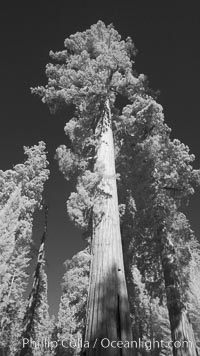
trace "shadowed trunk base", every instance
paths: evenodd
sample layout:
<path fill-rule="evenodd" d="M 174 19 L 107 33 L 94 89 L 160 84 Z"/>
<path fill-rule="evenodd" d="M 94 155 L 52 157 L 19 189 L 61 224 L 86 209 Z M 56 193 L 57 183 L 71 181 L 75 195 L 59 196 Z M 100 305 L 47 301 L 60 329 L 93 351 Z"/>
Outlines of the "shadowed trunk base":
<path fill-rule="evenodd" d="M 187 310 L 183 309 L 180 315 L 180 319 L 178 324 L 176 328 L 174 330 L 174 340 L 176 340 L 174 344 L 174 351 L 173 349 L 174 356 L 199 356 L 195 341 L 194 336 L 192 325 L 187 314 Z"/>

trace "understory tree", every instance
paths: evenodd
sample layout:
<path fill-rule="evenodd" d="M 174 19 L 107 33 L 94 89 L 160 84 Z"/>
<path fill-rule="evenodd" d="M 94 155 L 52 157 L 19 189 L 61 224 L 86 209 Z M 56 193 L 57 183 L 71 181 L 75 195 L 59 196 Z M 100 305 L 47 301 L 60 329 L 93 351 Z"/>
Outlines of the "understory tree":
<path fill-rule="evenodd" d="M 32 288 L 29 296 L 28 301 L 24 315 L 23 319 L 21 340 L 22 342 L 18 355 L 21 356 L 49 356 L 50 352 L 47 346 L 49 342 L 52 333 L 53 327 L 53 322 L 50 318 L 48 308 L 49 310 L 47 292 L 48 288 L 47 283 L 47 277 L 45 269 L 45 246 L 47 230 L 47 218 L 48 210 L 47 206 L 44 206 L 45 214 L 45 221 L 44 230 L 41 241 L 37 259 Z"/>
<path fill-rule="evenodd" d="M 16 355 L 19 338 L 21 334 L 23 316 L 25 309 L 24 293 L 28 283 L 28 275 L 27 270 L 30 264 L 30 257 L 32 242 L 33 214 L 37 208 L 40 208 L 44 184 L 48 177 L 47 163 L 45 148 L 45 144 L 41 141 L 39 144 L 29 148 L 25 147 L 25 153 L 28 157 L 26 161 L 22 164 L 18 164 L 11 169 L 6 171 L 0 171 L 0 235 L 0 353 L 4 356 L 12 356 Z"/>
<path fill-rule="evenodd" d="M 88 248 L 76 254 L 72 259 L 65 262 L 66 271 L 63 278 L 61 299 L 58 314 L 58 319 L 55 330 L 55 335 L 58 342 L 58 346 L 55 353 L 55 356 L 77 355 L 81 352 L 84 336 L 86 317 L 86 311 L 89 277 L 90 253 L 89 255 Z"/>

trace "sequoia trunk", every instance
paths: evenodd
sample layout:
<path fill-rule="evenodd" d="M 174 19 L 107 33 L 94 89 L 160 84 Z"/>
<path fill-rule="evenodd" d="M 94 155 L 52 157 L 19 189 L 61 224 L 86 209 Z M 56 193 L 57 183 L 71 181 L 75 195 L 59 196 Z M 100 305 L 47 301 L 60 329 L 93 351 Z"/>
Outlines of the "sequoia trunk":
<path fill-rule="evenodd" d="M 118 201 L 116 179 L 114 149 L 113 138 L 111 124 L 111 114 L 109 105 L 109 101 L 106 101 L 104 114 L 103 114 L 101 126 L 99 125 L 96 131 L 100 128 L 100 143 L 97 152 L 97 164 L 103 166 L 103 178 L 99 187 L 101 194 L 101 213 L 98 222 L 96 218 L 93 222 L 92 251 L 92 260 L 91 265 L 86 327 L 85 342 L 89 341 L 89 347 L 85 346 L 83 355 L 92 356 L 108 355 L 123 356 L 133 355 L 133 350 L 131 347 L 131 329 L 128 299 L 124 268 L 120 227 L 118 207 Z M 117 346 L 117 342 L 121 341 Z"/>
<path fill-rule="evenodd" d="M 161 244 L 161 257 L 164 276 L 165 285 L 167 300 L 167 304 L 169 315 L 173 345 L 173 356 L 198 356 L 198 352 L 196 346 L 193 329 L 189 317 L 187 313 L 186 308 L 182 301 L 178 271 L 175 252 L 173 244 L 169 236 L 165 236 L 167 237 L 162 237 Z"/>

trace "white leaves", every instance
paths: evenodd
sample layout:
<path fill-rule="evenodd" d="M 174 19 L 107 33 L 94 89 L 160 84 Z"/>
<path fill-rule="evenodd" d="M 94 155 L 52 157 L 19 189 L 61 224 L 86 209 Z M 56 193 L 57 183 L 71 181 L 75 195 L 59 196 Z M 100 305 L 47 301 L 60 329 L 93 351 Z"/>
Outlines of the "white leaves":
<path fill-rule="evenodd" d="M 27 267 L 29 266 L 33 218 L 33 214 L 36 208 L 40 207 L 44 185 L 48 177 L 47 162 L 46 158 L 45 145 L 42 141 L 39 144 L 31 147 L 24 147 L 25 154 L 29 157 L 24 163 L 16 165 L 13 169 L 4 172 L 0 170 L 0 183 L 1 187 L 0 204 L 1 209 L 0 214 L 0 263 L 1 267 L 0 276 L 1 280 L 0 293 L 0 318 L 7 320 L 5 331 L 0 331 L 0 347 L 6 345 L 11 355 L 16 354 L 17 340 L 16 334 L 12 328 L 14 324 L 19 332 L 21 327 L 24 304 L 23 296 L 27 283 Z M 1 343 L 4 338 L 4 344 Z"/>
<path fill-rule="evenodd" d="M 81 339 L 85 322 L 86 306 L 88 289 L 89 279 L 89 272 L 90 256 L 86 248 L 85 250 L 81 251 L 71 258 L 73 259 L 65 261 L 66 271 L 64 275 L 64 281 L 62 285 L 62 292 L 61 301 L 59 307 L 57 328 L 60 332 L 57 334 L 59 340 L 65 340 L 65 343 L 69 343 L 71 338 L 75 339 L 79 338 L 79 340 Z M 69 347 L 70 350 L 70 344 Z"/>
<path fill-rule="evenodd" d="M 32 89 L 32 92 L 39 95 L 43 102 L 47 104 L 52 112 L 55 112 L 60 106 L 64 104 L 68 105 L 73 103 L 78 109 L 78 102 L 81 96 L 87 102 L 93 94 L 95 99 L 99 96 L 103 97 L 109 95 L 111 88 L 116 92 L 122 92 L 126 86 L 131 86 L 133 90 L 137 85 L 142 83 L 142 78 L 135 78 L 132 72 L 132 54 L 135 54 L 135 49 L 131 39 L 129 38 L 125 41 L 121 41 L 121 37 L 115 29 L 111 25 L 107 26 L 102 22 L 98 20 L 97 24 L 93 25 L 87 30 L 81 33 L 79 32 L 70 36 L 64 43 L 67 50 L 60 51 L 55 53 L 50 52 L 50 56 L 59 63 L 55 64 L 48 64 L 46 68 L 46 73 L 48 80 L 48 85 Z"/>
<path fill-rule="evenodd" d="M 18 186 L 10 197 L 8 201 L 4 207 L 0 212 L 0 266 L 8 261 L 12 254 L 15 246 L 15 236 L 20 224 L 19 219 L 23 202 L 23 198 L 21 195 L 21 190 Z M 5 274 L 5 268 L 4 271 Z"/>
<path fill-rule="evenodd" d="M 83 229 L 87 228 L 91 218 L 92 209 L 95 204 L 96 210 L 95 209 L 96 216 L 102 212 L 100 210 L 101 193 L 98 188 L 98 186 L 102 178 L 100 171 L 92 172 L 87 170 L 83 175 L 79 177 L 78 182 L 76 189 L 76 192 L 72 192 L 67 202 L 67 210 L 70 217 L 75 223 L 75 224 Z M 99 209 L 98 211 L 97 205 Z"/>

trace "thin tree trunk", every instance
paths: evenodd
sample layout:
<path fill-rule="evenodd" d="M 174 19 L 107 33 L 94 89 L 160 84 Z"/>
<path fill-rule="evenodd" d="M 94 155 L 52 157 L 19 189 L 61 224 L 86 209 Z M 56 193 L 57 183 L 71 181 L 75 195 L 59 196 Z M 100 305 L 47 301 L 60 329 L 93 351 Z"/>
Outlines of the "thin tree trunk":
<path fill-rule="evenodd" d="M 36 268 L 35 270 L 33 284 L 32 289 L 30 293 L 26 312 L 25 313 L 23 323 L 22 342 L 24 338 L 30 341 L 32 336 L 34 336 L 34 324 L 36 316 L 36 311 L 38 302 L 40 285 L 41 281 L 41 269 L 44 261 L 45 251 L 45 243 L 47 231 L 48 208 L 45 204 L 44 208 L 45 212 L 45 218 L 44 231 L 42 237 L 38 254 Z M 23 346 L 17 355 L 22 356 L 32 356 L 33 354 L 32 346 L 28 343 L 26 343 L 24 348 Z"/>
<path fill-rule="evenodd" d="M 196 346 L 193 329 L 189 317 L 187 313 L 186 308 L 182 301 L 179 277 L 174 247 L 169 235 L 165 237 L 163 236 L 161 240 L 161 258 L 164 276 L 165 285 L 167 300 L 167 304 L 169 315 L 173 345 L 173 356 L 198 356 L 198 352 Z"/>
<path fill-rule="evenodd" d="M 92 260 L 91 265 L 86 327 L 85 342 L 89 342 L 89 348 L 85 347 L 82 355 L 93 356 L 106 356 L 117 355 L 124 356 L 133 355 L 133 349 L 115 345 L 117 341 L 129 341 L 130 347 L 131 335 L 131 329 L 128 298 L 124 269 L 119 217 L 115 165 L 113 138 L 111 124 L 111 114 L 109 105 L 109 101 L 106 101 L 105 110 L 101 127 L 100 144 L 97 153 L 97 165 L 103 165 L 103 180 L 99 188 L 102 192 L 100 197 L 103 213 L 98 221 L 93 220 Z M 106 347 L 112 342 L 112 346 Z"/>

